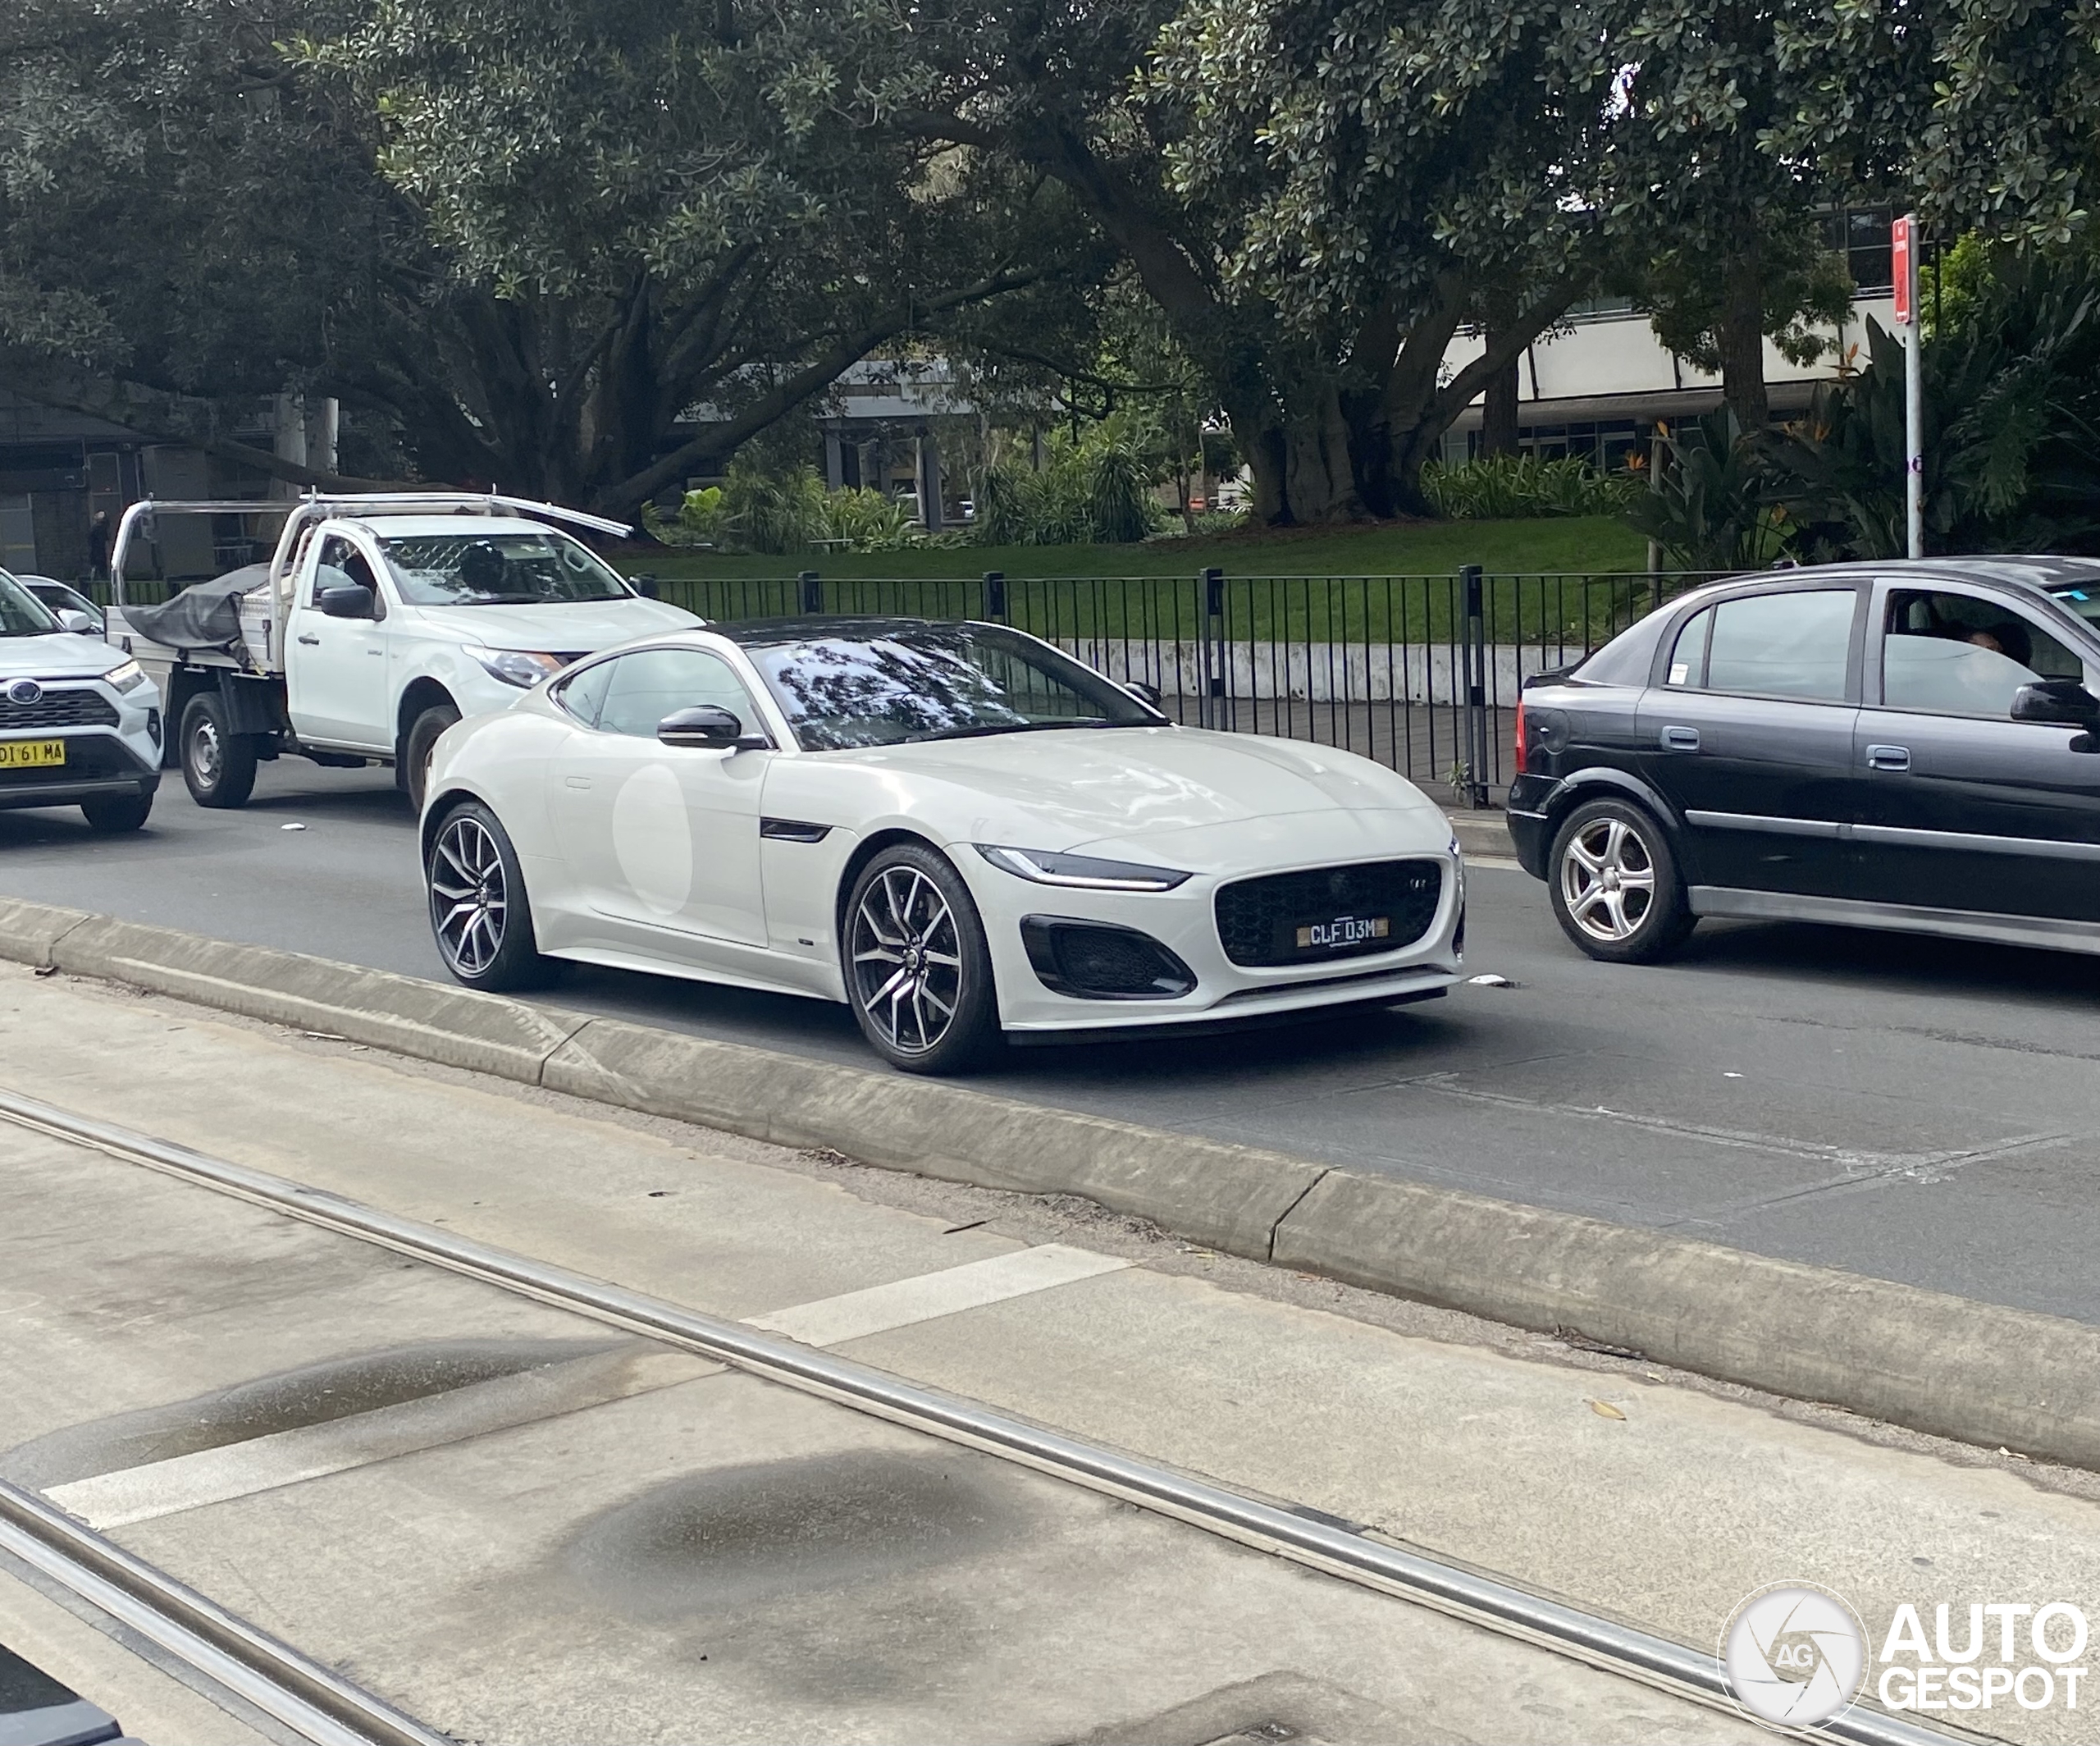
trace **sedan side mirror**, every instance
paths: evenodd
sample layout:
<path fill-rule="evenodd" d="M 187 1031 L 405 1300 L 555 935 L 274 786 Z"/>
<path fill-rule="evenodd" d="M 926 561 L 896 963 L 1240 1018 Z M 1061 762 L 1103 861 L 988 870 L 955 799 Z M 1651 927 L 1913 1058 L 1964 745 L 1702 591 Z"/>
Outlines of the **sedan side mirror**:
<path fill-rule="evenodd" d="M 1159 688 L 1148 682 L 1140 680 L 1125 681 L 1122 687 L 1129 694 L 1164 714 L 1163 696 Z"/>
<path fill-rule="evenodd" d="M 323 615 L 334 619 L 372 620 L 377 617 L 373 592 L 361 586 L 352 584 L 326 588 L 318 595 L 317 606 Z"/>
<path fill-rule="evenodd" d="M 673 747 L 739 750 L 766 749 L 771 743 L 762 735 L 746 735 L 740 718 L 726 708 L 713 705 L 701 705 L 678 710 L 661 719 L 655 734 L 661 743 Z"/>
<path fill-rule="evenodd" d="M 2082 728 L 2100 727 L 2100 702 L 2079 680 L 2054 678 L 2023 685 L 2016 692 L 2010 709 L 2011 720 L 2024 722 Z"/>
<path fill-rule="evenodd" d="M 60 623 L 66 630 L 78 634 L 99 637 L 103 633 L 103 628 L 91 615 L 77 609 L 65 609 L 57 614 Z"/>

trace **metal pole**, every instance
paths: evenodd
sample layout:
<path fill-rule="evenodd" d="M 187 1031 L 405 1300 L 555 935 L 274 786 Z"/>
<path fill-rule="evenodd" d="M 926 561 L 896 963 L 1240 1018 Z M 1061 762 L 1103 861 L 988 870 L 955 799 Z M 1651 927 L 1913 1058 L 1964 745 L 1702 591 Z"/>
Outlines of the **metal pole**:
<path fill-rule="evenodd" d="M 1924 493 L 1922 334 L 1918 307 L 1918 224 L 1915 214 L 1907 214 L 1894 222 L 1892 237 L 1897 322 L 1905 330 L 1906 442 L 1906 507 L 1907 556 L 1915 560 L 1924 556 Z"/>
<path fill-rule="evenodd" d="M 1484 616 L 1483 570 L 1481 565 L 1475 564 L 1461 567 L 1464 617 L 1463 652 L 1466 720 L 1467 806 L 1483 809 L 1490 804 L 1486 772 L 1491 738 L 1487 717 L 1486 668 L 1487 655 Z"/>

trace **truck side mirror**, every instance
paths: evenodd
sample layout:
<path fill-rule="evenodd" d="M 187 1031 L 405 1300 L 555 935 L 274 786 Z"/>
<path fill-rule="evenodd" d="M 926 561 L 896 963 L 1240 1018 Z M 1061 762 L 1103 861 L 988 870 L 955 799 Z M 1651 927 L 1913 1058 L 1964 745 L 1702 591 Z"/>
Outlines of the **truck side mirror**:
<path fill-rule="evenodd" d="M 322 591 L 317 597 L 318 608 L 323 615 L 334 619 L 372 620 L 377 617 L 372 592 L 359 585 L 331 587 Z"/>

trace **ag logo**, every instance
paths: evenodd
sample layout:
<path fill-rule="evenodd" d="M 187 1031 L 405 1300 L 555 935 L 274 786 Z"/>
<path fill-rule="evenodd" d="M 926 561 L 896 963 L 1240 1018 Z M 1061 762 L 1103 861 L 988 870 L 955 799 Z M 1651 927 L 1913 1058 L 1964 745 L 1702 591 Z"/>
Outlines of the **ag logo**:
<path fill-rule="evenodd" d="M 1822 1588 L 1797 1584 L 1777 1585 L 1756 1592 L 1739 1606 L 1722 1636 L 1719 1656 L 1733 1696 L 1742 1707 L 1758 1720 L 1779 1725 L 1808 1728 L 1825 1722 L 1851 1704 L 1858 1693 L 1867 1661 L 1865 1629 L 1848 1603 Z"/>

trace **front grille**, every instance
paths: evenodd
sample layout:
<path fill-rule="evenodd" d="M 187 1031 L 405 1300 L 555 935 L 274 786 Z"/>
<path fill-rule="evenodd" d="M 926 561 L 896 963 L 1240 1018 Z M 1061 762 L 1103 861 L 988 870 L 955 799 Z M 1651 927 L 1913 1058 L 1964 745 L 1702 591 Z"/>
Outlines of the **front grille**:
<path fill-rule="evenodd" d="M 8 699 L 0 689 L 0 734 L 70 726 L 116 726 L 119 720 L 117 710 L 100 692 L 88 687 L 48 688 L 34 702 L 21 705 Z"/>
<path fill-rule="evenodd" d="M 1233 964 L 1252 967 L 1312 962 L 1399 950 L 1418 941 L 1434 921 L 1441 896 L 1443 864 L 1431 859 L 1407 859 L 1312 870 L 1242 880 L 1221 887 L 1215 897 L 1215 914 L 1221 945 Z M 1390 925 L 1386 935 L 1344 943 L 1299 946 L 1297 935 L 1301 928 L 1325 928 L 1347 918 L 1362 921 L 1386 917 Z"/>

